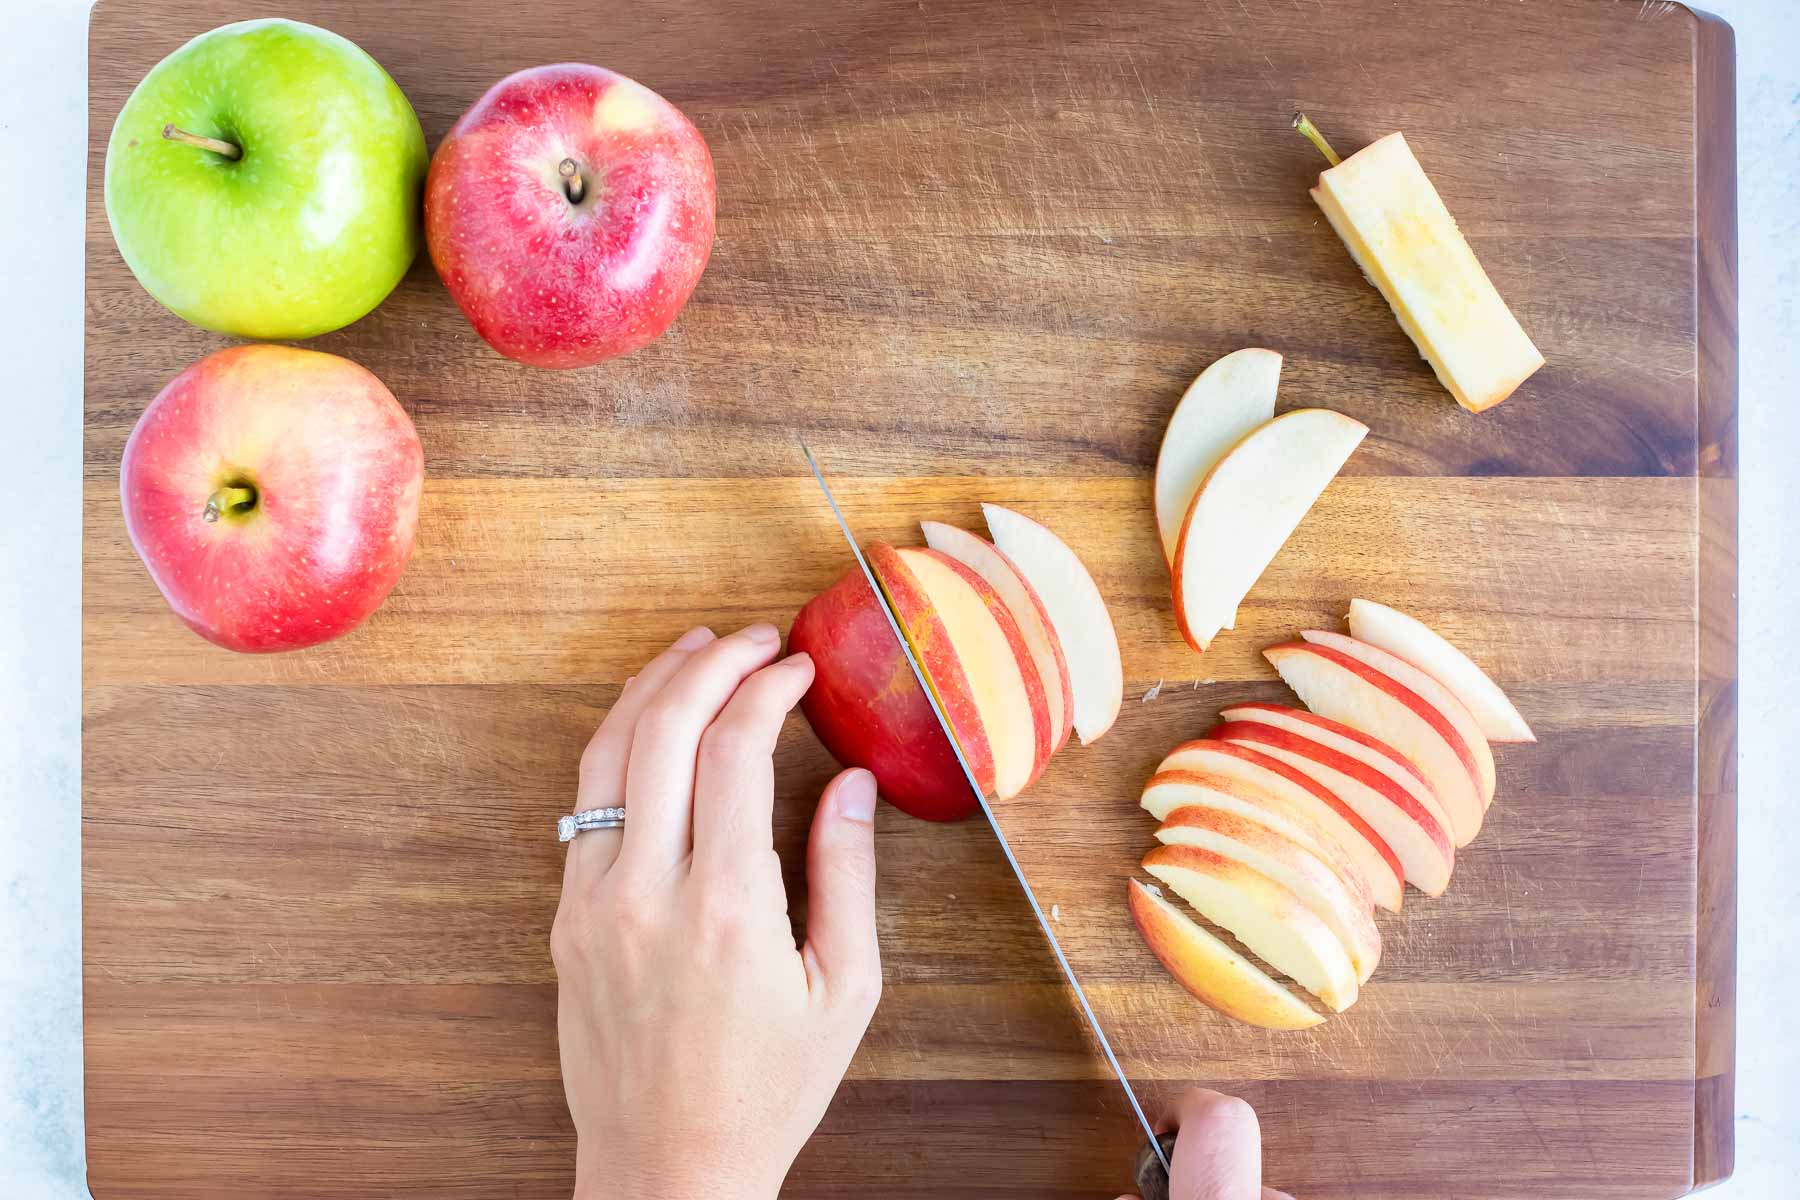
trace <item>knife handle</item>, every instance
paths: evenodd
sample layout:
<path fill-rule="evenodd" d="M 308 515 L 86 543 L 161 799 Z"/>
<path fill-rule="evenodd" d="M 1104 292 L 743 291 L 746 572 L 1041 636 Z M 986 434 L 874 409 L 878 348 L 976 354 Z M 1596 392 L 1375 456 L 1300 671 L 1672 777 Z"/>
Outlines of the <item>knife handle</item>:
<path fill-rule="evenodd" d="M 1171 1183 L 1168 1173 L 1150 1145 L 1146 1143 L 1139 1151 L 1134 1166 L 1134 1177 L 1142 1200 L 1169 1200 Z M 1157 1141 L 1166 1157 L 1172 1162 L 1176 1141 L 1176 1134 L 1172 1132 L 1159 1135 Z"/>

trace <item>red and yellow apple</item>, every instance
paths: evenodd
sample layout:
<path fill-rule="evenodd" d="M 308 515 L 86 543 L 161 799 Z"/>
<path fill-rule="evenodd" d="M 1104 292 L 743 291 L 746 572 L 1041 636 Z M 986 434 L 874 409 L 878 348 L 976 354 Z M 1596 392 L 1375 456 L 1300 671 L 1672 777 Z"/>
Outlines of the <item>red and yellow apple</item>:
<path fill-rule="evenodd" d="M 152 578 L 177 615 L 201 636 L 228 649 L 251 652 L 290 651 L 338 637 L 354 628 L 376 609 L 398 580 L 412 550 L 423 479 L 423 452 L 411 420 L 378 378 L 352 361 L 320 352 L 275 345 L 244 345 L 215 352 L 192 365 L 170 382 L 147 407 L 128 438 L 121 466 L 121 496 L 127 531 Z"/>
<path fill-rule="evenodd" d="M 560 368 L 588 366 L 640 348 L 667 330 L 693 291 L 708 260 L 715 228 L 715 183 L 711 156 L 698 130 L 674 105 L 641 84 L 601 67 L 561 63 L 517 72 L 496 84 L 454 124 L 432 158 L 426 185 L 425 232 L 430 255 L 447 288 L 480 335 L 502 354 L 529 365 Z"/>

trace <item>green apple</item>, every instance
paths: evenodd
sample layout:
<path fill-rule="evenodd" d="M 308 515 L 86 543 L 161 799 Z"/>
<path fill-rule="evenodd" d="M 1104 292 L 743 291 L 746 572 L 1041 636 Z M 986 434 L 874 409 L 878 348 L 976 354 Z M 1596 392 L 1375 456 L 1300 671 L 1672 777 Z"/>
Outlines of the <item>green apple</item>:
<path fill-rule="evenodd" d="M 106 210 L 123 259 L 150 294 L 185 320 L 214 331 L 258 339 L 300 339 L 328 332 L 361 318 L 384 299 L 406 272 L 420 245 L 420 197 L 428 159 L 423 130 L 408 100 L 383 68 L 355 44 L 326 30 L 295 21 L 271 19 L 228 24 L 196 37 L 161 61 L 132 92 L 114 126 L 106 155 Z"/>

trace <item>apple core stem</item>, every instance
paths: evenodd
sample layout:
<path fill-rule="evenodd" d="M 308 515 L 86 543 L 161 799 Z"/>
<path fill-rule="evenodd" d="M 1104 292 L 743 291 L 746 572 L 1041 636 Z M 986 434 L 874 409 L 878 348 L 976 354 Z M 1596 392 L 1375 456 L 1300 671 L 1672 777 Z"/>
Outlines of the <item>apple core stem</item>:
<path fill-rule="evenodd" d="M 210 496 L 203 512 L 203 520 L 208 523 L 216 523 L 224 513 L 235 509 L 251 507 L 257 499 L 257 491 L 252 487 L 237 485 L 231 485 L 220 488 Z"/>
<path fill-rule="evenodd" d="M 1294 115 L 1293 127 L 1318 149 L 1333 167 L 1337 166 L 1342 160 L 1307 116 L 1302 112 Z"/>
<path fill-rule="evenodd" d="M 231 160 L 235 160 L 241 158 L 242 150 L 238 145 L 219 139 L 187 132 L 170 123 L 163 126 L 162 135 L 165 139 L 207 150 Z"/>
<path fill-rule="evenodd" d="M 565 158 L 560 162 L 558 170 L 564 181 L 564 191 L 567 198 L 571 203 L 580 204 L 585 197 L 586 185 L 578 164 L 571 158 Z"/>

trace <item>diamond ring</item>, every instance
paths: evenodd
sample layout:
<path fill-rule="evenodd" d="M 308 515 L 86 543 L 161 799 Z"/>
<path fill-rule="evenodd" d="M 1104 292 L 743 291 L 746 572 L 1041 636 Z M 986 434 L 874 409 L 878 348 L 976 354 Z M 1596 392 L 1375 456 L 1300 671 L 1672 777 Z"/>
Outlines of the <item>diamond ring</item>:
<path fill-rule="evenodd" d="M 561 816 L 557 822 L 558 842 L 566 843 L 572 840 L 580 833 L 593 830 L 622 828 L 625 820 L 625 808 L 621 806 L 586 810 L 570 815 Z"/>

